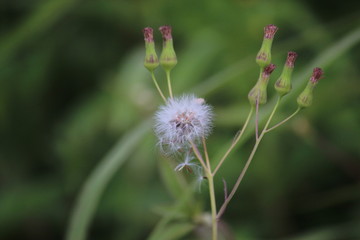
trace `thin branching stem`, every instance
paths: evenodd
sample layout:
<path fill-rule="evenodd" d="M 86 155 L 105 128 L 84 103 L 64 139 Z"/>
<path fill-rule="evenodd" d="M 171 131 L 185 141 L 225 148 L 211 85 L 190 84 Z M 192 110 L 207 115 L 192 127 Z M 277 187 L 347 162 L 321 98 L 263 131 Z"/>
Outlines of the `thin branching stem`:
<path fill-rule="evenodd" d="M 285 123 L 296 115 L 301 109 L 300 106 L 295 112 L 285 119 L 272 127 L 266 130 L 266 134 L 267 133 L 271 131 Z"/>
<path fill-rule="evenodd" d="M 213 172 L 213 176 L 215 176 L 215 175 L 225 160 L 236 145 L 239 141 L 243 135 L 251 117 L 253 113 L 254 109 L 254 107 L 251 107 L 251 109 L 243 126 L 240 132 L 237 136 L 235 140 L 234 140 L 229 148 L 221 159 L 220 161 Z"/>
<path fill-rule="evenodd" d="M 209 191 L 211 207 L 212 225 L 212 240 L 217 240 L 217 212 L 216 205 L 215 192 L 214 185 L 213 176 L 211 172 L 210 163 L 207 153 L 205 141 L 205 138 L 202 139 L 203 142 L 206 159 L 206 161 L 208 165 L 208 167 L 206 166 L 202 156 L 199 150 L 195 144 L 191 141 L 190 142 L 191 145 L 194 152 L 194 153 L 200 162 L 203 167 L 204 167 L 209 186 Z"/>
<path fill-rule="evenodd" d="M 206 173 L 210 173 L 210 170 L 208 169 L 198 148 L 192 141 L 189 141 L 191 145 L 195 155 L 198 159 L 201 164 L 206 172 Z"/>
<path fill-rule="evenodd" d="M 207 166 L 211 174 L 211 169 L 210 160 L 208 154 L 207 148 L 206 141 L 205 137 L 202 137 L 202 142 L 204 150 L 205 157 Z"/>
<path fill-rule="evenodd" d="M 259 136 L 259 97 L 258 95 L 256 102 L 256 107 L 255 122 L 255 128 L 256 136 L 256 140 L 258 140 Z"/>
<path fill-rule="evenodd" d="M 209 186 L 209 191 L 211 207 L 212 225 L 212 240 L 217 240 L 218 233 L 217 228 L 217 212 L 216 205 L 215 192 L 214 185 L 213 176 L 209 171 L 207 175 Z"/>
<path fill-rule="evenodd" d="M 256 141 L 254 146 L 248 159 L 236 182 L 234 186 L 226 200 L 224 202 L 219 211 L 217 215 L 218 220 L 219 219 L 225 211 L 227 206 L 233 197 L 237 190 L 245 174 L 248 169 L 253 158 L 255 154 L 262 139 L 266 133 L 266 130 L 272 119 L 279 105 L 281 98 L 282 97 L 279 97 L 267 122 L 259 137 Z"/>
<path fill-rule="evenodd" d="M 171 98 L 172 100 L 173 96 L 171 82 L 170 74 L 170 70 L 166 70 L 166 75 L 168 87 L 170 99 Z"/>
<path fill-rule="evenodd" d="M 166 98 L 163 93 L 161 89 L 158 84 L 157 80 L 156 79 L 153 71 L 151 71 L 151 73 L 152 79 L 160 95 L 166 104 Z"/>

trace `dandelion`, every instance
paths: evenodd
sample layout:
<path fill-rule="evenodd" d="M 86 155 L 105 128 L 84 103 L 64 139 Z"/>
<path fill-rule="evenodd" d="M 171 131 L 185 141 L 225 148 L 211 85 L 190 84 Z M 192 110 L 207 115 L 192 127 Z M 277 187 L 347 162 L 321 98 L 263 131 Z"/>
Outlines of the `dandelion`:
<path fill-rule="evenodd" d="M 181 152 L 190 148 L 190 142 L 197 143 L 202 137 L 206 138 L 211 131 L 212 115 L 212 108 L 202 99 L 197 98 L 193 95 L 185 95 L 181 97 L 169 99 L 166 104 L 160 107 L 155 116 L 156 124 L 154 129 L 159 140 L 159 144 L 162 149 L 171 153 L 178 151 Z"/>

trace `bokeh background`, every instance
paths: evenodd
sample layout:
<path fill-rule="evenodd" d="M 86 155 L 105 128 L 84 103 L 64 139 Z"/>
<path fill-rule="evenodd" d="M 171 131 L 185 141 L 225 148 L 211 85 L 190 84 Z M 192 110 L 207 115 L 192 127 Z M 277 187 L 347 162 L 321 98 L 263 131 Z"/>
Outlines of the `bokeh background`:
<path fill-rule="evenodd" d="M 177 162 L 163 158 L 159 153 L 149 120 L 161 101 L 143 64 L 144 53 L 142 27 L 150 26 L 156 29 L 163 24 L 172 25 L 178 64 L 172 73 L 174 92 L 178 95 L 184 92 L 194 92 L 205 98 L 214 108 L 216 115 L 214 132 L 209 139 L 210 155 L 216 163 L 244 121 L 249 109 L 247 94 L 257 79 L 258 69 L 254 59 L 262 41 L 263 27 L 268 24 L 275 24 L 280 28 L 273 43 L 273 62 L 279 67 L 269 85 L 269 98 L 274 99 L 273 82 L 279 75 L 288 50 L 293 50 L 299 54 L 294 73 L 294 91 L 285 99 L 275 120 L 280 120 L 296 109 L 296 96 L 309 78 L 312 67 L 322 67 L 326 73 L 315 91 L 315 103 L 286 125 L 265 137 L 243 182 L 223 218 L 221 227 L 226 239 L 266 239 L 321 240 L 360 239 L 360 70 L 360 10 L 356 1 L 235 0 L 229 1 L 205 0 L 190 1 L 72 0 L 14 0 L 0 1 L 0 240 L 64 239 L 68 231 L 68 240 L 146 239 L 153 232 L 153 239 L 208 239 L 206 226 L 201 222 L 209 208 L 206 183 L 201 187 L 201 191 L 191 191 L 191 174 L 179 174 L 171 170 Z M 232 186 L 255 140 L 249 134 L 226 162 L 216 179 L 218 206 L 223 201 L 222 177 Z M 160 68 L 156 73 L 161 86 L 165 87 L 164 75 Z M 161 35 L 155 30 L 155 40 L 160 53 Z M 261 111 L 264 117 L 273 103 L 271 100 Z"/>

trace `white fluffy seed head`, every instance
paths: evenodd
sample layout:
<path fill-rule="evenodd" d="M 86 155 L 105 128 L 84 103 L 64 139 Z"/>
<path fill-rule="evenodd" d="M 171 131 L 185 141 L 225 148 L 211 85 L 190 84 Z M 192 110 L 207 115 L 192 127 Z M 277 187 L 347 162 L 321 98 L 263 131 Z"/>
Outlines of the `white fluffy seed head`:
<path fill-rule="evenodd" d="M 185 95 L 178 98 L 168 99 L 167 103 L 159 108 L 155 116 L 156 123 L 155 126 L 155 130 L 156 134 L 159 139 L 159 144 L 165 153 L 171 153 L 189 148 L 189 141 L 195 142 L 199 141 L 202 137 L 206 137 L 210 134 L 213 114 L 210 106 L 206 104 L 204 100 L 197 98 L 193 95 Z"/>

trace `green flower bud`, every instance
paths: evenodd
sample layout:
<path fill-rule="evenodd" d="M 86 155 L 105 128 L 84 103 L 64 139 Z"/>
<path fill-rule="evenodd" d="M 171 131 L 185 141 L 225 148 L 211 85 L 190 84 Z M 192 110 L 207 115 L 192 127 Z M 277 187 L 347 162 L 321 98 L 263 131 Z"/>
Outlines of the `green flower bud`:
<path fill-rule="evenodd" d="M 163 39 L 163 47 L 162 52 L 160 58 L 160 62 L 161 66 L 166 70 L 164 71 L 170 71 L 177 63 L 177 59 L 176 54 L 173 47 L 173 43 L 172 34 L 171 35 L 172 28 L 169 26 L 161 26 L 159 29 L 162 35 Z"/>
<path fill-rule="evenodd" d="M 297 54 L 294 52 L 288 52 L 288 54 L 286 62 L 284 67 L 282 73 L 279 78 L 276 82 L 274 86 L 275 86 L 275 90 L 277 91 L 280 96 L 283 96 L 290 92 L 290 91 L 292 87 L 291 82 L 291 78 L 294 67 L 294 64 L 297 57 Z"/>
<path fill-rule="evenodd" d="M 304 108 L 308 107 L 312 105 L 313 97 L 313 91 L 315 87 L 321 78 L 323 74 L 323 70 L 320 68 L 314 68 L 313 73 L 307 85 L 301 94 L 298 96 L 297 101 L 298 104 L 300 108 Z"/>
<path fill-rule="evenodd" d="M 149 27 L 143 29 L 145 44 L 146 53 L 145 55 L 144 66 L 151 72 L 156 68 L 159 66 L 159 61 L 155 50 L 155 46 L 153 38 L 153 29 Z"/>
<path fill-rule="evenodd" d="M 279 28 L 274 25 L 270 24 L 271 25 L 267 25 L 264 29 L 264 36 L 262 45 L 260 50 L 257 55 L 256 60 L 257 64 L 262 68 L 266 67 L 267 66 L 271 63 L 271 50 L 273 39 L 275 34 L 278 29 Z"/>
<path fill-rule="evenodd" d="M 258 80 L 258 81 L 251 91 L 249 92 L 248 97 L 249 100 L 251 105 L 255 106 L 258 99 L 260 105 L 261 104 L 265 104 L 267 101 L 267 87 L 270 76 L 276 67 L 274 64 L 270 64 L 262 71 Z"/>

